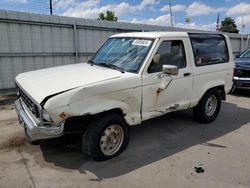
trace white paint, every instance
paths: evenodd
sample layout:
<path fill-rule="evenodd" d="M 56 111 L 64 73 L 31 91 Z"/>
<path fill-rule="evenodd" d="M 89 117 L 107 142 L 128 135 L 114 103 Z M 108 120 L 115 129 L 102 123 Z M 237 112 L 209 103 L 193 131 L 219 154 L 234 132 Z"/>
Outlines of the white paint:
<path fill-rule="evenodd" d="M 118 78 L 123 75 L 118 71 L 98 66 L 92 66 L 86 63 L 79 63 L 81 64 L 76 64 L 56 67 L 33 71 L 20 74 L 16 77 L 16 82 L 20 84 L 24 90 L 28 93 L 39 103 L 46 97 L 53 94 L 81 86 L 87 85 L 100 82 L 107 80 Z"/>
<path fill-rule="evenodd" d="M 63 111 L 66 115 L 66 118 L 72 116 L 79 116 L 87 114 L 94 114 L 117 108 L 123 111 L 126 122 L 130 125 L 138 124 L 147 119 L 164 114 L 171 111 L 186 109 L 195 106 L 207 90 L 216 86 L 224 86 L 227 93 L 232 86 L 233 69 L 234 67 L 231 45 L 228 38 L 226 36 L 228 49 L 230 56 L 230 62 L 221 64 L 198 67 L 194 66 L 194 61 L 193 52 L 187 32 L 143 32 L 141 33 L 128 33 L 115 35 L 111 37 L 129 37 L 146 38 L 155 39 L 152 47 L 138 73 L 122 73 L 116 70 L 84 64 L 70 65 L 30 72 L 21 74 L 17 76 L 16 81 L 38 104 L 46 97 L 53 94 L 67 90 L 70 90 L 50 98 L 46 103 L 44 107 L 50 115 L 53 121 L 58 122 L 62 120 L 59 116 Z M 161 41 L 165 40 L 182 40 L 184 44 L 187 66 L 179 71 L 178 76 L 168 76 L 161 78 L 157 77 L 159 73 L 148 74 L 147 69 Z M 191 76 L 185 77 L 182 75 L 187 72 L 191 72 Z M 162 91 L 157 95 L 158 89 Z"/>
<path fill-rule="evenodd" d="M 172 37 L 171 38 L 167 37 L 161 37 L 155 50 L 152 54 L 156 53 L 157 50 L 161 42 L 165 40 L 182 40 L 183 42 L 186 53 L 187 65 L 184 69 L 179 69 L 179 72 L 177 76 L 170 76 L 159 78 L 158 75 L 161 72 L 155 73 L 150 73 L 152 74 L 147 73 L 148 66 L 152 60 L 150 60 L 143 73 L 143 92 L 142 115 L 142 120 L 144 120 L 161 115 L 173 110 L 174 109 L 168 110 L 176 104 L 180 105 L 179 106 L 178 110 L 183 109 L 187 109 L 190 104 L 190 100 L 192 89 L 192 76 L 184 77 L 183 74 L 187 72 L 192 72 L 190 64 L 189 55 L 192 51 L 190 49 L 190 43 L 188 38 Z M 164 90 L 159 93 L 156 92 L 159 88 Z M 166 88 L 167 84 L 169 86 Z"/>

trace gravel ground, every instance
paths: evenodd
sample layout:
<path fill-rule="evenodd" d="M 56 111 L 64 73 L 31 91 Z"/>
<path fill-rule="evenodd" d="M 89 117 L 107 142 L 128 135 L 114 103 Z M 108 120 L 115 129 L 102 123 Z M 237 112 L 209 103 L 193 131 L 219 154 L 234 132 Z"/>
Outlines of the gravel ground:
<path fill-rule="evenodd" d="M 46 187 L 112 187 L 116 188 L 123 187 L 169 187 L 173 188 L 190 187 L 206 187 L 217 188 L 221 187 L 232 188 L 250 187 L 250 97 L 250 91 L 239 91 L 234 95 L 228 95 L 226 103 L 223 103 L 221 111 L 216 121 L 210 124 L 200 124 L 194 121 L 192 115 L 192 111 L 183 111 L 169 114 L 146 122 L 142 125 L 131 128 L 131 138 L 128 148 L 119 156 L 106 162 L 96 162 L 82 155 L 80 151 L 80 147 L 81 139 L 80 135 L 69 135 L 61 138 L 44 141 L 37 145 L 30 145 L 25 142 L 23 130 L 19 125 L 13 104 L 13 98 L 0 97 L 0 188 L 11 187 L 9 188 Z M 195 167 L 200 167 L 201 173 L 195 172 Z"/>

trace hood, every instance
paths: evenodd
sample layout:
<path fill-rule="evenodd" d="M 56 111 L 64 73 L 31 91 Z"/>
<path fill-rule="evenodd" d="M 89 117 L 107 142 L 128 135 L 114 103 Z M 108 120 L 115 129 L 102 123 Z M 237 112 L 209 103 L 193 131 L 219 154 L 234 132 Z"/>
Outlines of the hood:
<path fill-rule="evenodd" d="M 36 102 L 41 103 L 44 98 L 51 95 L 62 92 L 70 90 L 78 87 L 83 86 L 121 77 L 124 74 L 119 71 L 103 67 L 96 66 L 92 66 L 86 63 L 81 63 L 79 64 L 68 65 L 38 70 L 24 73 L 20 74 L 16 77 L 16 84 L 20 87 L 33 98 Z"/>
<path fill-rule="evenodd" d="M 250 70 L 250 58 L 236 58 L 235 61 L 236 69 L 249 70 Z"/>

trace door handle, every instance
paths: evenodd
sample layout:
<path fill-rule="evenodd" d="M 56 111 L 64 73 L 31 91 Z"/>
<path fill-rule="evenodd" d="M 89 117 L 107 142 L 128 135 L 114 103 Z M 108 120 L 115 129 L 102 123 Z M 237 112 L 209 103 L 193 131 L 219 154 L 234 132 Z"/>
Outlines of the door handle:
<path fill-rule="evenodd" d="M 183 76 L 186 77 L 191 75 L 191 72 L 186 72 L 188 73 L 184 73 Z"/>

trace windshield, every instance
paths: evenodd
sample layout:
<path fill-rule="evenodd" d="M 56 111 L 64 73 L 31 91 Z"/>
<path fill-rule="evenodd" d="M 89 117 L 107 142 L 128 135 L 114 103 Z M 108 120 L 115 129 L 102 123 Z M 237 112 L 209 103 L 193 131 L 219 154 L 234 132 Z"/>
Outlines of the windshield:
<path fill-rule="evenodd" d="M 250 58 L 250 48 L 248 49 L 239 56 L 242 58 Z"/>
<path fill-rule="evenodd" d="M 104 66 L 112 68 L 122 70 L 120 71 L 136 72 L 138 71 L 152 45 L 153 41 L 152 39 L 130 38 L 127 37 L 123 38 L 118 37 L 120 38 L 112 38 L 108 39 L 91 60 L 91 63 L 97 65 Z"/>

